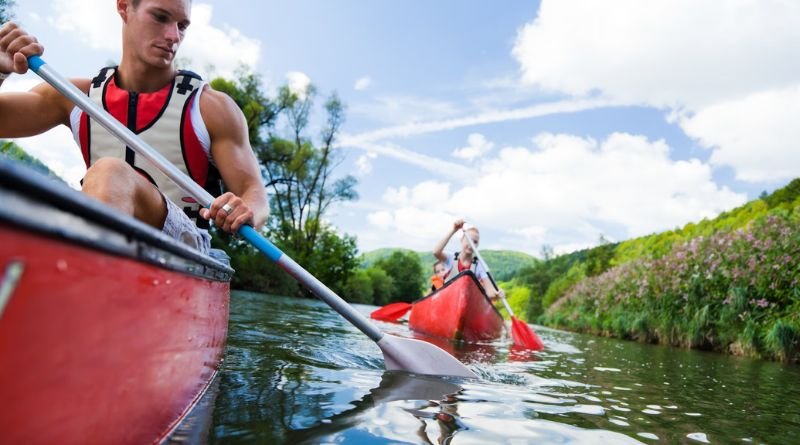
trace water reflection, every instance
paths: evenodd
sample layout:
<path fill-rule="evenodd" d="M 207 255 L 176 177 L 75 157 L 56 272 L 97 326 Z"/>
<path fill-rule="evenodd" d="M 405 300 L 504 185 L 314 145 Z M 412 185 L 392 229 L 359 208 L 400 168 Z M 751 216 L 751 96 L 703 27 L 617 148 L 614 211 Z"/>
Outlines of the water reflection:
<path fill-rule="evenodd" d="M 464 428 L 458 419 L 457 407 L 458 403 L 457 395 L 462 391 L 462 387 L 454 381 L 444 378 L 414 375 L 401 372 L 384 372 L 378 386 L 372 389 L 363 397 L 358 400 L 351 402 L 352 408 L 322 419 L 313 427 L 291 431 L 287 437 L 292 443 L 343 443 L 353 435 L 363 440 L 366 433 L 376 437 L 393 438 L 403 441 L 407 440 L 402 427 L 399 431 L 394 431 L 395 422 L 384 421 L 388 412 L 392 411 L 392 403 L 397 401 L 400 409 L 419 421 L 419 425 L 415 433 L 417 437 L 425 443 L 447 444 L 458 430 Z M 435 423 L 438 428 L 431 429 L 429 423 Z M 367 424 L 365 431 L 358 431 Z M 350 434 L 342 432 L 352 430 Z"/>
<path fill-rule="evenodd" d="M 796 368 L 768 362 L 579 335 L 541 328 L 536 330 L 546 343 L 546 350 L 532 354 L 521 353 L 502 341 L 470 346 L 438 344 L 464 360 L 482 379 L 458 381 L 384 372 L 381 354 L 376 345 L 319 302 L 236 295 L 231 306 L 231 327 L 225 366 L 215 412 L 211 443 L 417 443 L 421 444 L 552 443 L 798 443 L 800 426 L 800 371 Z M 413 337 L 404 325 L 381 325 L 382 330 Z M 365 315 L 375 308 L 363 307 Z"/>

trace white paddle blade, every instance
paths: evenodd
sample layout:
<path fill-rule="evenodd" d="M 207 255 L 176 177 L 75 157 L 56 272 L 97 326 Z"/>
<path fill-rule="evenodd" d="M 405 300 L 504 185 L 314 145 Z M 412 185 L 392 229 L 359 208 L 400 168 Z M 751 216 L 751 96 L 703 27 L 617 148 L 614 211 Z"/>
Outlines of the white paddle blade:
<path fill-rule="evenodd" d="M 386 370 L 396 370 L 425 375 L 435 375 L 477 378 L 477 375 L 450 354 L 435 345 L 419 340 L 404 338 L 386 334 L 377 343 L 384 355 Z"/>

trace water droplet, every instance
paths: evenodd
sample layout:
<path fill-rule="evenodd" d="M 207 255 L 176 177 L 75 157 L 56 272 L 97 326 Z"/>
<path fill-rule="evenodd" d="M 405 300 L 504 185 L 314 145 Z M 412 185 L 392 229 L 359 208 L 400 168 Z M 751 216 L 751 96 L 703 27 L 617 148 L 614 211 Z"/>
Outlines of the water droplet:
<path fill-rule="evenodd" d="M 68 264 L 66 260 L 64 259 L 59 259 L 56 264 L 57 270 L 61 272 L 65 272 L 68 268 Z"/>

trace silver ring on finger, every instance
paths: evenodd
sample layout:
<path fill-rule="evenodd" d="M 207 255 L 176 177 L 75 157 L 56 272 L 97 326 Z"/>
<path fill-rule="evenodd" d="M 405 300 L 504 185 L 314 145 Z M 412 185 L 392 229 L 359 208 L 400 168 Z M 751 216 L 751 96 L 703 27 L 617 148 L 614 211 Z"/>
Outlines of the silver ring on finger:
<path fill-rule="evenodd" d="M 233 207 L 226 203 L 221 208 L 221 210 L 225 212 L 226 214 L 230 214 L 233 210 Z"/>

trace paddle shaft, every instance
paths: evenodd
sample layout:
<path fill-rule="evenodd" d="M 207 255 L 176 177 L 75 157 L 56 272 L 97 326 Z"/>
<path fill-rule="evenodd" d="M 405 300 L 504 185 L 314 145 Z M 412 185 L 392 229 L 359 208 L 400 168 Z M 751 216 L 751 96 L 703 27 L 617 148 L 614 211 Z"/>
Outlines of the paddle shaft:
<path fill-rule="evenodd" d="M 214 197 L 121 123 L 101 108 L 84 93 L 50 67 L 38 56 L 31 56 L 28 60 L 31 69 L 106 129 L 119 138 L 132 149 L 149 161 L 202 205 L 208 207 L 214 199 Z M 383 332 L 336 294 L 249 225 L 242 225 L 238 232 L 259 250 L 375 342 L 379 342 L 384 336 Z"/>
<path fill-rule="evenodd" d="M 495 291 L 499 292 L 500 290 L 496 282 L 492 276 L 489 269 L 488 264 L 484 261 L 477 248 L 474 244 L 471 239 L 466 232 L 467 231 L 462 229 L 463 236 L 466 238 L 469 244 L 473 251 L 473 256 L 474 254 L 483 268 L 486 272 L 495 290 Z M 514 314 L 512 310 L 505 297 L 501 295 L 501 299 L 506 309 L 511 317 L 514 317 Z"/>

